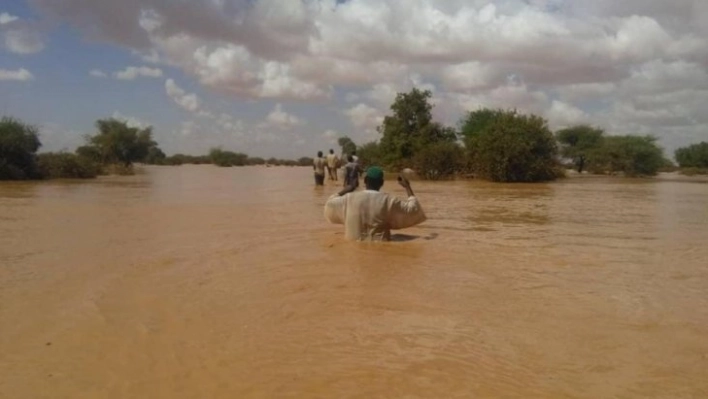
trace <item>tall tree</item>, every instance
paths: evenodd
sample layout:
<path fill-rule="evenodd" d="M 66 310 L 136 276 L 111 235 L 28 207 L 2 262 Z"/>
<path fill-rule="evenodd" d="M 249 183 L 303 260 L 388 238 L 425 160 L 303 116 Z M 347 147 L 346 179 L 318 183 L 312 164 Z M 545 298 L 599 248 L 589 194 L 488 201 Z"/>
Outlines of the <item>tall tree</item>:
<path fill-rule="evenodd" d="M 535 115 L 522 115 L 513 110 L 497 110 L 481 109 L 470 113 L 459 123 L 467 150 L 471 167 L 480 177 L 499 182 L 528 182 L 554 180 L 559 174 L 557 157 L 557 144 L 544 119 Z"/>
<path fill-rule="evenodd" d="M 102 163 L 121 163 L 128 167 L 135 162 L 140 162 L 144 161 L 150 152 L 150 148 L 156 148 L 157 144 L 152 138 L 152 127 L 148 127 L 143 129 L 128 126 L 126 122 L 112 118 L 96 120 L 96 126 L 99 132 L 92 136 L 86 137 L 87 145 L 76 150 L 79 154 L 98 159 Z"/>
<path fill-rule="evenodd" d="M 347 155 L 351 154 L 356 151 L 357 146 L 356 145 L 348 136 L 343 136 L 338 139 L 338 143 L 342 149 L 342 153 L 343 155 Z"/>
<path fill-rule="evenodd" d="M 409 93 L 398 93 L 390 108 L 393 113 L 384 118 L 382 125 L 377 128 L 382 137 L 380 143 L 381 152 L 388 164 L 396 164 L 403 160 L 409 160 L 420 150 L 428 145 L 439 142 L 455 141 L 456 135 L 453 129 L 432 121 L 432 106 L 429 101 L 432 95 L 431 91 L 414 88 Z"/>
<path fill-rule="evenodd" d="M 8 117 L 3 117 L 0 121 L 0 180 L 12 180 L 31 179 L 39 177 L 39 171 L 37 165 L 36 153 L 41 146 L 36 126 L 26 124 L 16 119 Z"/>
<path fill-rule="evenodd" d="M 586 125 L 577 125 L 565 129 L 559 130 L 556 134 L 556 138 L 561 144 L 561 156 L 572 159 L 579 173 L 583 171 L 589 158 L 595 152 L 602 146 L 604 130 Z"/>

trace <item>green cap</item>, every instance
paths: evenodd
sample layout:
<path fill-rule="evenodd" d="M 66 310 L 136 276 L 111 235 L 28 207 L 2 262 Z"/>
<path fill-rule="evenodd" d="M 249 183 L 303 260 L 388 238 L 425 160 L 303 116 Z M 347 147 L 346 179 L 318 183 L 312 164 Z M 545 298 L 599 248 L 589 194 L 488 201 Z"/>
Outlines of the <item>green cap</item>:
<path fill-rule="evenodd" d="M 366 175 L 367 178 L 378 180 L 383 180 L 384 176 L 384 173 L 382 169 L 378 167 L 374 166 L 367 168 Z"/>

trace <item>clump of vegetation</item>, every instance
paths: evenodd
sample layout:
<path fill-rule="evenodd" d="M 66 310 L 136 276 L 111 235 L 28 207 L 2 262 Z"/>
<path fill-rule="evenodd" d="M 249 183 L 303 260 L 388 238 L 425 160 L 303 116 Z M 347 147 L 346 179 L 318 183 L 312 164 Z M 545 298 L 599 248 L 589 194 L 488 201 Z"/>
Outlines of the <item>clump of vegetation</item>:
<path fill-rule="evenodd" d="M 365 169 L 371 166 L 377 165 L 382 166 L 386 165 L 381 154 L 381 150 L 379 144 L 375 141 L 366 143 L 358 148 L 357 152 L 359 159 L 359 164 Z M 346 152 L 343 154 L 351 154 Z M 344 162 L 348 162 L 345 159 Z"/>
<path fill-rule="evenodd" d="M 643 136 L 625 135 L 623 136 L 609 136 L 605 138 L 603 145 L 596 154 L 594 158 L 595 167 L 595 172 L 614 174 L 621 173 L 628 177 L 647 176 L 654 176 L 665 163 L 662 149 L 656 143 L 656 138 L 651 136 Z"/>
<path fill-rule="evenodd" d="M 681 168 L 689 168 L 708 169 L 708 142 L 703 142 L 691 145 L 687 147 L 680 148 L 675 151 L 675 158 Z"/>
<path fill-rule="evenodd" d="M 417 153 L 412 159 L 412 166 L 413 170 L 418 171 L 418 175 L 422 178 L 428 180 L 441 180 L 450 179 L 460 172 L 463 162 L 463 150 L 457 143 L 451 142 L 438 142 L 424 148 Z"/>
<path fill-rule="evenodd" d="M 96 121 L 97 134 L 86 137 L 86 145 L 78 148 L 76 152 L 103 165 L 121 164 L 126 168 L 130 168 L 135 162 L 145 162 L 149 155 L 158 158 L 163 154 L 152 137 L 152 126 L 142 129 L 128 126 L 126 122 L 111 118 Z"/>
<path fill-rule="evenodd" d="M 472 168 L 477 175 L 488 180 L 500 182 L 532 182 L 552 180 L 563 175 L 557 158 L 558 152 L 557 144 L 545 120 L 537 116 L 520 114 L 513 110 L 498 110 L 482 109 L 477 111 L 470 112 L 461 124 L 461 130 Z"/>
<path fill-rule="evenodd" d="M 245 166 L 248 158 L 246 154 L 241 153 L 237 153 L 230 151 L 225 151 L 220 148 L 214 148 L 210 150 L 209 156 L 211 163 L 217 166 L 225 167 L 238 166 Z"/>
<path fill-rule="evenodd" d="M 700 168 L 691 167 L 687 168 L 681 168 L 680 173 L 686 176 L 707 175 L 708 175 L 708 168 Z"/>
<path fill-rule="evenodd" d="M 36 179 L 41 177 L 37 164 L 36 154 L 41 145 L 36 127 L 31 125 L 26 124 L 16 119 L 8 117 L 3 117 L 0 121 L 0 180 L 13 180 Z"/>
<path fill-rule="evenodd" d="M 103 172 L 100 165 L 92 160 L 72 153 L 64 152 L 53 153 L 41 153 L 37 157 L 38 168 L 43 179 L 73 178 L 79 178 L 83 179 L 90 178 L 94 178 Z"/>
<path fill-rule="evenodd" d="M 576 125 L 556 132 L 556 137 L 561 146 L 561 155 L 566 158 L 571 159 L 578 173 L 582 173 L 587 166 L 588 160 L 592 160 L 597 151 L 602 147 L 604 138 L 604 130 L 586 125 Z"/>

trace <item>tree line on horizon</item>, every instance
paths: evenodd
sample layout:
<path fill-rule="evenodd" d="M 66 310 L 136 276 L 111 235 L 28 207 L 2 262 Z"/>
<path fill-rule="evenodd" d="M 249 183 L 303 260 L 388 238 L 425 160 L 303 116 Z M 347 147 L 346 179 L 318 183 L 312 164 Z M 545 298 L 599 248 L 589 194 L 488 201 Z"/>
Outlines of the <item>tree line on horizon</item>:
<path fill-rule="evenodd" d="M 549 181 L 564 176 L 566 169 L 572 168 L 580 173 L 621 174 L 628 176 L 652 176 L 663 170 L 674 170 L 678 167 L 665 156 L 655 137 L 634 135 L 606 135 L 602 129 L 586 125 L 577 125 L 551 132 L 546 119 L 536 115 L 519 113 L 515 110 L 482 108 L 467 112 L 455 127 L 444 125 L 432 119 L 431 91 L 414 88 L 406 93 L 398 93 L 390 108 L 391 112 L 377 129 L 381 138 L 358 146 L 347 136 L 338 139 L 343 156 L 356 152 L 363 167 L 377 165 L 393 171 L 411 168 L 423 179 L 441 180 L 463 175 L 499 182 L 530 182 Z M 303 156 L 297 160 L 267 159 L 213 147 L 208 154 L 199 156 L 180 154 L 166 156 L 152 136 L 152 127 L 142 128 L 128 126 L 126 122 L 112 118 L 96 120 L 96 134 L 85 136 L 85 143 L 74 151 L 37 153 L 41 145 L 37 128 L 11 117 L 3 117 L 0 121 L 0 180 L 71 178 L 91 178 L 104 174 L 131 174 L 135 163 L 158 165 L 211 164 L 223 167 L 257 165 L 312 166 L 313 158 Z M 684 174 L 708 173 L 708 141 L 675 150 L 675 159 Z"/>
<path fill-rule="evenodd" d="M 41 145 L 37 128 L 11 117 L 3 117 L 0 121 L 0 180 L 31 180 L 65 178 L 91 178 L 108 174 L 133 174 L 133 164 L 140 163 L 155 165 L 210 164 L 224 167 L 250 165 L 294 166 L 311 166 L 314 158 L 304 157 L 297 160 L 270 158 L 250 157 L 246 154 L 224 150 L 218 147 L 212 148 L 208 154 L 199 156 L 180 154 L 166 156 L 152 136 L 152 127 L 140 128 L 128 126 L 126 122 L 114 118 L 100 119 L 95 122 L 96 134 L 84 136 L 85 143 L 72 152 L 68 151 L 37 153 Z"/>
<path fill-rule="evenodd" d="M 622 175 L 631 177 L 656 175 L 660 171 L 674 171 L 680 167 L 683 174 L 708 174 L 708 143 L 704 142 L 677 149 L 674 156 L 679 166 L 664 156 L 663 149 L 658 146 L 656 137 L 636 135 L 606 135 L 604 130 L 588 125 L 575 125 L 552 132 L 546 119 L 536 115 L 521 113 L 514 109 L 498 109 L 482 108 L 467 112 L 454 127 L 446 126 L 432 119 L 431 91 L 414 88 L 406 93 L 398 93 L 382 123 L 377 129 L 381 138 L 356 147 L 360 162 L 364 167 L 375 164 L 392 170 L 413 169 L 422 179 L 435 180 L 449 179 L 462 175 L 498 182 L 533 182 L 548 181 L 565 176 L 566 169 L 574 169 L 580 173 Z M 342 142 L 352 145 L 349 139 L 345 138 Z"/>

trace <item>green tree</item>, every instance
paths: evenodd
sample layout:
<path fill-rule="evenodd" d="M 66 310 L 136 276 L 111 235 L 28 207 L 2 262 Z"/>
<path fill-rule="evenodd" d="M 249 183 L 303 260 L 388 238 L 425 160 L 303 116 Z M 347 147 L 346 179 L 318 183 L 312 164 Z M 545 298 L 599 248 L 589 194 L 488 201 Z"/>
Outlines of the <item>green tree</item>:
<path fill-rule="evenodd" d="M 40 174 L 37 166 L 36 153 L 41 146 L 37 128 L 10 117 L 3 117 L 0 121 L 0 180 L 18 180 L 39 178 Z"/>
<path fill-rule="evenodd" d="M 559 130 L 556 134 L 556 138 L 561 144 L 561 155 L 566 158 L 572 159 L 577 169 L 578 173 L 582 173 L 590 157 L 602 146 L 604 130 L 586 125 L 577 125 L 565 129 Z"/>
<path fill-rule="evenodd" d="M 497 110 L 482 109 L 468 113 L 460 123 L 461 131 L 467 149 L 470 165 L 480 177 L 499 182 L 529 182 L 553 180 L 560 175 L 557 157 L 558 150 L 557 144 L 544 119 L 535 115 L 522 115 L 513 110 Z"/>
<path fill-rule="evenodd" d="M 356 151 L 357 147 L 355 143 L 347 136 L 343 136 L 338 139 L 338 144 L 340 145 L 342 153 L 345 156 L 351 154 Z"/>
<path fill-rule="evenodd" d="M 414 87 L 409 93 L 398 93 L 390 108 L 393 113 L 384 118 L 382 125 L 377 128 L 382 137 L 380 143 L 380 153 L 383 157 L 383 161 L 388 165 L 399 166 L 405 161 L 409 160 L 419 151 L 425 147 L 434 143 L 455 141 L 456 135 L 454 129 L 446 127 L 432 121 L 432 106 L 429 102 L 432 94 L 429 90 L 422 91 Z"/>
<path fill-rule="evenodd" d="M 695 144 L 685 147 L 680 148 L 675 151 L 675 158 L 681 168 L 708 168 L 708 142 L 700 142 L 702 143 Z"/>
<path fill-rule="evenodd" d="M 230 151 L 225 151 L 220 148 L 212 148 L 209 153 L 209 157 L 214 165 L 225 167 L 238 166 L 245 166 L 248 159 L 248 155 L 243 153 L 237 153 Z"/>
<path fill-rule="evenodd" d="M 148 148 L 148 152 L 144 160 L 146 164 L 158 165 L 162 165 L 165 163 L 166 155 L 157 145 L 153 145 Z"/>
<path fill-rule="evenodd" d="M 371 141 L 357 148 L 357 154 L 359 158 L 359 163 L 361 167 L 365 169 L 371 166 L 377 165 L 380 166 L 384 164 L 383 160 L 380 153 L 380 148 L 379 144 L 375 141 Z M 349 161 L 344 160 L 345 163 Z"/>
<path fill-rule="evenodd" d="M 605 137 L 604 144 L 595 157 L 596 167 L 599 171 L 605 171 L 613 174 L 621 172 L 628 176 L 650 176 L 655 175 L 664 164 L 664 158 L 662 149 L 656 143 L 657 138 L 649 136 L 623 135 L 625 136 L 609 136 Z"/>
<path fill-rule="evenodd" d="M 87 137 L 87 146 L 80 147 L 79 153 L 91 157 L 97 157 L 100 162 L 104 164 L 119 163 L 129 167 L 135 162 L 140 162 L 144 161 L 152 147 L 156 147 L 156 143 L 152 138 L 152 127 L 141 129 L 134 127 L 129 127 L 126 122 L 113 118 L 107 119 L 100 119 L 95 123 L 99 133 Z"/>
<path fill-rule="evenodd" d="M 419 172 L 419 176 L 427 180 L 439 180 L 448 179 L 454 176 L 461 168 L 463 157 L 463 150 L 456 142 L 442 141 L 430 145 L 417 152 L 412 159 L 412 165 L 414 170 Z"/>

